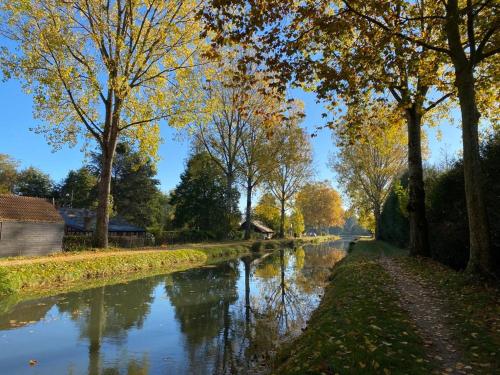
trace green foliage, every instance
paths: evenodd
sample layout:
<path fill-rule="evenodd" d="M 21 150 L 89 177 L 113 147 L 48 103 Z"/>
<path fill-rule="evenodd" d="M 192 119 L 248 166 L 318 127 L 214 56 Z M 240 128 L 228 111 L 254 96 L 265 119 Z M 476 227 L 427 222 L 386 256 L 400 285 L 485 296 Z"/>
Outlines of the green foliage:
<path fill-rule="evenodd" d="M 26 169 L 21 171 L 17 176 L 14 191 L 17 194 L 28 196 L 47 198 L 53 196 L 54 190 L 54 184 L 49 175 L 44 173 L 38 169 L 33 167 L 30 167 Z"/>
<path fill-rule="evenodd" d="M 0 268 L 0 271 L 3 275 L 4 289 L 19 292 L 38 289 L 50 286 L 64 285 L 89 279 L 102 278 L 134 271 L 157 269 L 162 268 L 166 272 L 190 266 L 203 264 L 207 259 L 207 255 L 203 252 L 192 250 L 178 250 L 164 251 L 152 251 L 148 253 L 138 253 L 128 252 L 121 254 L 98 256 L 88 256 L 83 259 L 68 261 L 56 258 L 40 263 L 30 263 L 22 265 L 5 266 Z"/>
<path fill-rule="evenodd" d="M 459 161 L 449 169 L 441 172 L 427 173 L 426 185 L 427 191 L 428 218 L 430 225 L 431 252 L 433 258 L 456 269 L 462 269 L 466 267 L 469 255 L 469 231 L 467 217 L 465 191 L 464 187 L 463 162 Z M 498 177 L 500 173 L 500 134 L 492 136 L 484 142 L 481 148 L 482 158 L 482 167 L 485 179 L 484 187 L 488 218 L 490 225 L 490 232 L 493 255 L 494 268 L 500 276 L 500 199 L 500 183 Z"/>
<path fill-rule="evenodd" d="M 75 171 L 71 170 L 58 189 L 59 200 L 59 205 L 64 207 L 83 208 L 90 208 L 96 206 L 97 194 L 97 178 L 88 167 L 83 167 Z"/>
<path fill-rule="evenodd" d="M 234 188 L 229 197 L 225 177 L 210 156 L 206 153 L 200 153 L 194 155 L 189 159 L 185 170 L 181 176 L 181 180 L 173 192 L 170 202 L 175 208 L 173 225 L 178 228 L 185 228 L 204 231 L 211 231 L 217 239 L 227 238 L 238 225 L 239 217 L 237 206 L 239 195 Z M 233 201 L 228 203 L 228 197 Z"/>
<path fill-rule="evenodd" d="M 319 307 L 313 314 L 309 322 L 307 330 L 296 340 L 282 348 L 278 354 L 276 374 L 296 375 L 311 374 L 345 374 L 398 374 L 403 368 L 405 373 L 418 374 L 428 374 L 432 372 L 432 366 L 425 360 L 425 349 L 422 340 L 411 323 L 408 315 L 399 305 L 398 296 L 394 290 L 393 280 L 376 261 L 382 249 L 381 243 L 361 241 L 355 247 L 354 251 L 336 266 L 331 277 L 332 282 L 327 288 Z"/>
<path fill-rule="evenodd" d="M 137 225 L 145 228 L 154 235 L 157 244 L 163 242 L 164 232 L 170 227 L 172 216 L 172 208 L 169 202 L 169 197 L 158 189 L 159 181 L 156 177 L 157 173 L 153 160 L 126 143 L 120 143 L 117 147 L 112 170 L 111 189 L 113 200 L 113 208 L 116 214 Z M 96 177 L 101 169 L 101 154 L 93 153 L 90 168 Z"/>
<path fill-rule="evenodd" d="M 405 200 L 408 183 L 408 177 L 406 173 L 402 178 L 396 181 L 393 186 L 383 207 L 380 222 L 380 238 L 397 246 L 404 247 L 408 246 L 409 236 L 409 224 L 406 209 L 407 200 Z"/>
<path fill-rule="evenodd" d="M 15 183 L 17 176 L 17 171 L 18 163 L 8 155 L 0 153 L 0 194 L 5 193 L 12 193 Z"/>
<path fill-rule="evenodd" d="M 120 236 L 109 236 L 109 245 L 114 248 L 137 248 L 149 246 L 154 246 L 153 239 L 149 237 L 142 237 Z M 71 252 L 78 251 L 85 251 L 91 249 L 93 244 L 91 236 L 77 236 L 65 235 L 63 238 L 63 251 L 67 251 Z"/>
<path fill-rule="evenodd" d="M 260 198 L 258 202 L 253 211 L 253 218 L 260 221 L 268 227 L 272 229 L 276 232 L 279 230 L 280 220 L 280 212 L 279 205 L 277 200 L 272 194 L 268 193 L 264 193 Z"/>
<path fill-rule="evenodd" d="M 304 231 L 305 229 L 304 218 L 301 211 L 297 208 L 295 208 L 290 216 L 289 220 L 288 220 L 292 231 L 293 231 L 292 235 L 295 237 L 299 237 Z"/>
<path fill-rule="evenodd" d="M 469 232 L 466 207 L 463 170 L 463 161 L 458 161 L 446 170 L 428 169 L 425 174 L 426 201 L 431 251 L 431 257 L 455 269 L 465 269 L 469 256 Z M 500 203 L 498 199 L 500 195 L 500 185 L 498 177 L 500 173 L 500 135 L 493 135 L 483 143 L 481 150 L 482 154 L 482 167 L 485 174 L 487 209 L 490 225 L 490 232 L 496 269 L 500 271 Z M 400 193 L 407 191 L 407 176 L 404 176 L 394 187 L 383 209 L 381 220 L 381 238 L 398 246 L 407 246 L 409 229 L 407 216 L 403 210 L 406 195 Z"/>
<path fill-rule="evenodd" d="M 215 233 L 209 230 L 202 230 L 185 228 L 172 231 L 166 231 L 164 234 L 164 240 L 167 244 L 190 243 L 202 242 L 215 241 L 216 237 Z"/>

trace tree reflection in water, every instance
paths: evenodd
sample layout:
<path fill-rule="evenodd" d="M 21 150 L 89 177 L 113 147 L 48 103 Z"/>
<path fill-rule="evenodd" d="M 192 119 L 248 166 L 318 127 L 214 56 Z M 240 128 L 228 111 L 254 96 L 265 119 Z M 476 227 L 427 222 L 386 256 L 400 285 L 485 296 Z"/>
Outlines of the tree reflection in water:
<path fill-rule="evenodd" d="M 114 344 L 120 346 L 125 346 L 128 331 L 132 328 L 141 328 L 147 315 L 150 311 L 150 306 L 153 301 L 153 289 L 161 280 L 157 277 L 129 282 L 125 288 L 123 284 L 105 286 L 76 293 L 70 293 L 57 303 L 59 311 L 68 313 L 75 322 L 79 328 L 81 338 L 88 339 L 89 344 L 88 355 L 89 353 L 88 370 L 88 375 L 124 373 L 124 367 L 127 375 L 133 375 L 147 373 L 148 361 L 146 357 L 140 358 L 131 358 L 124 354 L 124 359 L 118 359 L 115 367 L 103 367 L 101 349 L 103 339 L 107 339 Z"/>
<path fill-rule="evenodd" d="M 69 358 L 57 358 L 47 356 L 68 373 L 87 371 L 89 375 L 104 374 L 140 375 L 150 372 L 173 371 L 190 374 L 255 374 L 264 373 L 279 343 L 295 335 L 304 326 L 312 311 L 317 305 L 331 268 L 341 257 L 343 252 L 332 250 L 331 246 L 313 246 L 305 248 L 284 249 L 261 256 L 250 256 L 202 268 L 142 279 L 124 284 L 112 285 L 19 303 L 5 301 L 0 318 L 0 329 L 11 330 L 39 320 L 49 322 L 54 312 L 53 329 L 39 332 L 49 339 L 53 337 L 52 330 L 67 330 L 68 325 L 56 323 L 62 315 L 74 322 L 72 330 L 66 337 L 79 341 L 88 342 L 88 352 L 76 354 L 68 349 Z M 152 341 L 148 330 L 165 323 L 168 329 L 158 328 L 158 336 Z M 152 310 L 156 312 L 145 327 L 145 322 Z M 50 348 L 56 352 L 59 348 L 56 341 Z M 15 355 L 14 351 L 4 356 L 7 360 Z M 165 363 L 165 357 L 172 358 L 173 362 Z M 17 362 L 8 362 L 12 367 Z"/>
<path fill-rule="evenodd" d="M 217 374 L 234 373 L 234 348 L 232 344 L 234 340 L 234 334 L 232 318 L 230 308 L 238 298 L 236 283 L 239 277 L 238 261 L 230 261 L 211 267 L 207 267 L 169 275 L 165 285 L 166 291 L 172 304 L 175 308 L 175 315 L 185 336 L 188 361 L 191 368 L 190 373 L 212 373 Z"/>

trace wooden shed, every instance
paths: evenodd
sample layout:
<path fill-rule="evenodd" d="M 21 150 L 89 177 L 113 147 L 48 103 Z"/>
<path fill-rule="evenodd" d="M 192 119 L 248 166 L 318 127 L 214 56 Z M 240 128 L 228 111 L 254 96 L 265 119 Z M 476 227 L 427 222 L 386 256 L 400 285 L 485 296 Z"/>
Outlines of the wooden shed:
<path fill-rule="evenodd" d="M 266 226 L 261 222 L 256 220 L 252 220 L 251 223 L 251 229 L 256 233 L 257 233 L 261 234 L 263 239 L 270 239 L 274 236 L 274 231 L 268 227 Z M 245 221 L 241 224 L 240 229 L 243 230 L 246 228 L 246 221 Z"/>
<path fill-rule="evenodd" d="M 51 203 L 44 199 L 31 197 L 11 195 L 0 195 L 0 257 L 27 255 L 45 255 L 57 251 L 61 251 L 64 232 L 64 221 L 56 209 Z"/>

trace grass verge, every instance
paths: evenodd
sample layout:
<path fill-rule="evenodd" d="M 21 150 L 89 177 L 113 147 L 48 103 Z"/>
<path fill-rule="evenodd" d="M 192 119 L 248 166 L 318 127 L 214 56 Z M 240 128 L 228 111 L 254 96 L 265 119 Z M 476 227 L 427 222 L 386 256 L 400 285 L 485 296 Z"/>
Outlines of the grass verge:
<path fill-rule="evenodd" d="M 69 287 L 74 283 L 117 275 L 148 270 L 159 269 L 174 270 L 184 268 L 189 265 L 194 266 L 204 264 L 209 259 L 204 251 L 190 250 L 174 250 L 172 251 L 153 251 L 146 253 L 137 253 L 129 252 L 121 254 L 65 261 L 61 258 L 57 258 L 40 263 L 31 263 L 4 267 L 0 268 L 0 291 L 3 295 L 16 293 L 29 292 L 47 288 L 60 288 L 65 286 Z"/>
<path fill-rule="evenodd" d="M 112 249 L 53 254 L 49 256 L 28 258 L 24 257 L 3 259 L 0 263 L 0 296 L 19 294 L 29 295 L 52 294 L 65 291 L 90 287 L 97 281 L 105 281 L 127 279 L 132 275 L 154 274 L 171 272 L 237 257 L 249 252 L 251 246 L 258 242 L 250 241 L 230 243 L 185 245 L 189 248 L 172 250 L 162 249 L 132 250 Z M 310 238 L 294 240 L 271 240 L 263 242 L 265 246 L 259 246 L 259 250 L 270 250 L 283 246 L 291 246 L 311 241 Z M 336 239 L 332 237 L 324 237 L 323 241 Z"/>
<path fill-rule="evenodd" d="M 370 241 L 360 241 L 354 247 L 353 251 L 333 269 L 331 284 L 327 288 L 319 308 L 313 313 L 307 329 L 300 337 L 283 347 L 276 359 L 275 374 L 399 374 L 403 373 L 416 374 L 430 374 L 435 366 L 425 359 L 425 351 L 422 341 L 416 332 L 406 312 L 399 307 L 398 298 L 391 287 L 393 281 L 377 262 L 378 254 Z"/>

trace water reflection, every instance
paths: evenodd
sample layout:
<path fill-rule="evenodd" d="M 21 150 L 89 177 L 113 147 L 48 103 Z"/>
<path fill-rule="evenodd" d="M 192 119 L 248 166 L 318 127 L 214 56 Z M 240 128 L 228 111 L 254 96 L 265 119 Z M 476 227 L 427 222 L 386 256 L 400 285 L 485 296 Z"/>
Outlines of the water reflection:
<path fill-rule="evenodd" d="M 81 374 L 152 374 L 161 373 L 196 374 L 232 374 L 265 371 L 279 341 L 295 336 L 306 323 L 312 311 L 317 305 L 331 268 L 344 253 L 329 246 L 311 246 L 306 248 L 284 249 L 259 257 L 251 256 L 207 267 L 134 281 L 19 303 L 0 314 L 0 373 Z M 28 364 L 30 359 L 37 359 L 37 365 L 32 368 Z"/>

